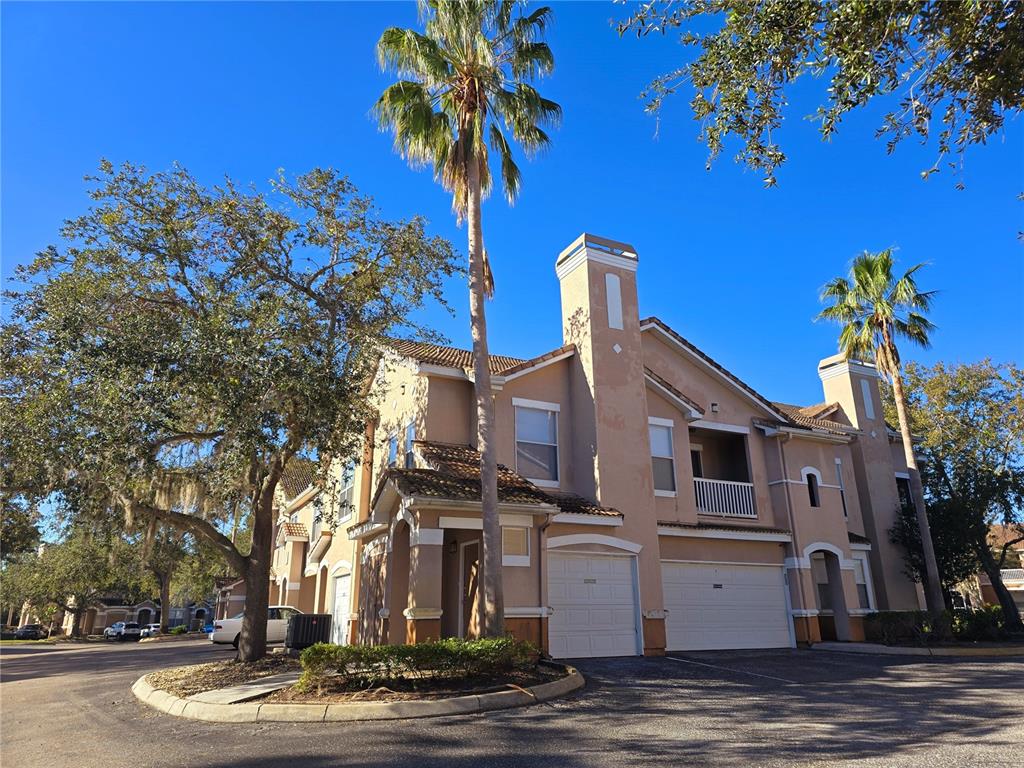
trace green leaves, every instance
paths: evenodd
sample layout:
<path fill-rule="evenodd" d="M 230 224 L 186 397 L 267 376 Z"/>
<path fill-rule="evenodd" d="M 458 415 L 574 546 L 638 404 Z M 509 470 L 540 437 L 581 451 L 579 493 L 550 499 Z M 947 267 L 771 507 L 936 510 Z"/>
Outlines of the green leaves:
<path fill-rule="evenodd" d="M 468 163 L 479 162 L 482 194 L 487 195 L 491 186 L 487 144 L 499 155 L 503 189 L 510 204 L 516 199 L 521 186 L 521 174 L 513 156 L 512 146 L 497 124 L 502 122 L 528 155 L 545 147 L 549 140 L 543 128 L 559 121 L 560 107 L 542 97 L 524 81 L 538 79 L 554 70 L 553 53 L 541 38 L 551 20 L 551 10 L 544 6 L 526 14 L 520 2 L 476 0 L 467 2 L 433 2 L 420 5 L 425 19 L 425 34 L 408 29 L 390 28 L 384 31 L 376 47 L 381 67 L 407 78 L 388 87 L 373 107 L 381 128 L 393 131 L 396 151 L 414 167 L 432 165 L 435 178 L 453 195 L 453 208 L 461 219 L 467 207 Z"/>
<path fill-rule="evenodd" d="M 1024 6 L 1016 2 L 953 2 L 906 0 L 882 3 L 839 0 L 762 3 L 749 0 L 697 0 L 682 2 L 649 0 L 618 25 L 619 32 L 634 31 L 639 36 L 680 28 L 680 43 L 696 49 L 695 58 L 654 81 L 644 93 L 650 111 L 659 111 L 665 99 L 687 85 L 694 89 L 690 107 L 701 124 L 700 137 L 709 147 L 709 165 L 731 138 L 741 143 L 735 159 L 762 173 L 770 186 L 786 157 L 772 137 L 782 125 L 787 89 L 804 74 L 828 78 L 828 88 L 816 113 L 823 140 L 833 136 L 845 114 L 878 98 L 895 97 L 897 106 L 886 114 L 875 136 L 885 139 L 890 153 L 901 140 L 915 135 L 923 141 L 935 138 L 940 159 L 921 174 L 926 178 L 939 170 L 942 159 L 951 153 L 961 156 L 948 166 L 957 173 L 967 148 L 1001 131 L 1006 115 L 1019 112 L 1024 104 Z"/>
<path fill-rule="evenodd" d="M 924 265 L 919 263 L 897 278 L 893 274 L 895 262 L 890 248 L 876 254 L 865 252 L 854 259 L 848 278 L 838 277 L 826 284 L 821 293 L 821 300 L 828 305 L 818 315 L 818 320 L 827 320 L 842 325 L 838 347 L 846 357 L 874 360 L 882 371 L 892 376 L 899 368 L 898 340 L 903 339 L 922 347 L 930 346 L 930 334 L 935 326 L 922 314 L 930 308 L 935 292 L 919 292 L 914 274 Z"/>

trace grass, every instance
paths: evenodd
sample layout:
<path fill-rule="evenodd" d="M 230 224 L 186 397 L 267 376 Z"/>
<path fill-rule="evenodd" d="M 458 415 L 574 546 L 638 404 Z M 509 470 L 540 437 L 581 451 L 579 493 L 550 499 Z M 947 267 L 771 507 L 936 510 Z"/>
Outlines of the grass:
<path fill-rule="evenodd" d="M 35 640 L 24 640 L 12 639 L 0 640 L 0 646 L 17 646 L 24 645 L 47 644 L 51 645 L 56 644 L 56 639 L 50 638 L 49 639 Z"/>

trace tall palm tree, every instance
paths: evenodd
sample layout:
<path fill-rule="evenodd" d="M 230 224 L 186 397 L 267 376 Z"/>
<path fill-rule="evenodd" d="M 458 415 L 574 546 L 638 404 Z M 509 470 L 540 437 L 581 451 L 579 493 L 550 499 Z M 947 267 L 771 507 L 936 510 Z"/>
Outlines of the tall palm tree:
<path fill-rule="evenodd" d="M 549 46 L 541 40 L 552 14 L 546 6 L 526 14 L 525 4 L 514 0 L 420 1 L 420 11 L 425 23 L 424 32 L 392 27 L 383 32 L 377 47 L 380 64 L 403 78 L 386 89 L 374 107 L 381 126 L 394 132 L 396 150 L 415 167 L 432 166 L 435 177 L 453 196 L 453 208 L 459 221 L 468 222 L 469 287 L 478 447 L 481 455 L 482 515 L 483 519 L 482 576 L 483 635 L 500 636 L 504 631 L 501 571 L 501 536 L 497 505 L 497 471 L 493 405 L 484 301 L 494 290 L 482 236 L 481 203 L 492 187 L 488 149 L 497 153 L 505 198 L 514 203 L 522 179 L 512 152 L 513 140 L 530 156 L 550 143 L 543 127 L 559 120 L 561 107 L 543 97 L 527 82 L 552 72 L 554 61 Z"/>
<path fill-rule="evenodd" d="M 829 304 L 817 317 L 842 324 L 839 342 L 840 351 L 847 358 L 873 359 L 879 370 L 891 380 L 917 521 L 919 527 L 926 571 L 925 593 L 928 610 L 935 615 L 945 609 L 940 579 L 924 501 L 923 488 L 913 447 L 897 341 L 904 340 L 924 348 L 930 346 L 929 333 L 935 327 L 924 315 L 929 309 L 935 292 L 920 292 L 914 275 L 924 264 L 913 266 L 897 279 L 893 273 L 894 261 L 891 248 L 875 254 L 866 252 L 854 259 L 849 277 L 835 277 L 824 288 L 820 299 Z"/>

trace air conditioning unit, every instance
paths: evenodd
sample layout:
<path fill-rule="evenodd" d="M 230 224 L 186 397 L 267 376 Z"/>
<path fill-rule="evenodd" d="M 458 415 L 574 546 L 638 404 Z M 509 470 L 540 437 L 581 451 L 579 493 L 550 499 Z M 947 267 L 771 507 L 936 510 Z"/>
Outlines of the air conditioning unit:
<path fill-rule="evenodd" d="M 331 638 L 331 630 L 332 618 L 331 614 L 295 614 L 289 619 L 285 642 L 286 649 L 301 650 L 318 643 L 329 643 Z"/>

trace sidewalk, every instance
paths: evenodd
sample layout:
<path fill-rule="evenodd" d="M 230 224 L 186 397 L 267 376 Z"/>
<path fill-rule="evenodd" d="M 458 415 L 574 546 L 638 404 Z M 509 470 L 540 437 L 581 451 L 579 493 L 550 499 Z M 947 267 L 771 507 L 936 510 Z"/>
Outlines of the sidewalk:
<path fill-rule="evenodd" d="M 991 657 L 1024 656 L 1024 645 L 1010 646 L 938 646 L 934 647 L 914 646 L 888 646 L 883 644 L 860 642 L 835 642 L 827 641 L 813 644 L 811 650 L 866 654 L 876 654 L 910 656 L 973 657 Z"/>

